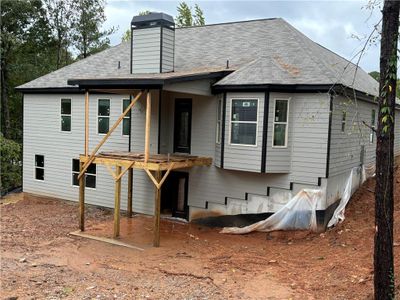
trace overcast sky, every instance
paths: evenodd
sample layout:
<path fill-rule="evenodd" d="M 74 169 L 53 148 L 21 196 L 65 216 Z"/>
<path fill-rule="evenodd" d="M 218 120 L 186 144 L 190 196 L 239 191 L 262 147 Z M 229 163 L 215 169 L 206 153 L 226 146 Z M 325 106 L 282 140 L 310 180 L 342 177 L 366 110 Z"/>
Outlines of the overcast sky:
<path fill-rule="evenodd" d="M 203 9 L 207 24 L 275 17 L 281 17 L 290 23 L 314 41 L 349 59 L 353 58 L 363 47 L 367 38 L 373 30 L 375 25 L 380 21 L 381 15 L 379 7 L 370 10 L 367 6 L 370 0 L 356 1 L 275 1 L 217 1 L 185 1 L 192 6 L 196 3 Z M 132 17 L 139 12 L 144 10 L 164 12 L 176 16 L 176 8 L 180 1 L 167 0 L 161 1 L 151 1 L 108 0 L 105 11 L 107 18 L 106 27 L 113 26 L 118 27 L 118 31 L 110 37 L 112 45 L 120 43 L 123 33 L 128 29 Z M 379 44 L 373 43 L 367 47 L 365 54 L 361 59 L 360 65 L 367 71 L 379 70 Z M 357 63 L 358 56 L 352 60 Z"/>

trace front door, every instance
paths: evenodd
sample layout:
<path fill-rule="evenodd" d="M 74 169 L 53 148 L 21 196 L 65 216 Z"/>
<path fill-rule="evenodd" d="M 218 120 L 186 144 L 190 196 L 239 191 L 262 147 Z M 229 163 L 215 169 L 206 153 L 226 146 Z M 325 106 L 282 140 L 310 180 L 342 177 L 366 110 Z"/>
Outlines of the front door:
<path fill-rule="evenodd" d="M 162 186 L 161 195 L 161 210 L 163 214 L 166 214 L 181 218 L 188 219 L 188 184 L 189 174 L 185 172 L 173 171 L 168 175 L 166 180 Z"/>
<path fill-rule="evenodd" d="M 175 99 L 174 129 L 174 153 L 190 153 L 191 137 L 191 130 L 192 108 L 192 99 Z"/>

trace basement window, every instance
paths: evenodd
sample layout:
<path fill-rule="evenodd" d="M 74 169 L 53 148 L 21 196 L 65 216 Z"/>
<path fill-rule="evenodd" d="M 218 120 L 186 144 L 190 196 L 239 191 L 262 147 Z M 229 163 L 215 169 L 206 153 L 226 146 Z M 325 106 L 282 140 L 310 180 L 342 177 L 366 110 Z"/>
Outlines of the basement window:
<path fill-rule="evenodd" d="M 371 114 L 371 122 L 370 127 L 371 125 L 370 138 L 370 143 L 373 143 L 374 142 L 375 128 L 376 111 L 375 109 L 372 109 Z"/>
<path fill-rule="evenodd" d="M 345 132 L 346 122 L 346 118 L 347 114 L 346 111 L 343 111 L 342 114 L 341 129 L 342 134 L 343 133 Z"/>
<path fill-rule="evenodd" d="M 287 147 L 288 137 L 288 121 L 289 103 L 289 99 L 275 99 L 274 111 L 273 128 L 273 147 L 283 147 L 281 148 Z"/>
<path fill-rule="evenodd" d="M 44 181 L 44 155 L 35 155 L 35 179 L 38 180 Z"/>
<path fill-rule="evenodd" d="M 217 112 L 217 119 L 216 136 L 216 143 L 219 144 L 221 143 L 222 129 L 222 116 L 223 110 L 222 105 L 223 107 L 223 102 L 221 98 L 218 99 Z"/>
<path fill-rule="evenodd" d="M 88 168 L 86 172 L 86 187 L 95 189 L 96 187 L 96 175 L 97 171 L 96 164 L 92 163 Z M 80 172 L 80 163 L 79 159 L 72 159 L 72 185 L 75 186 L 79 186 L 79 183 L 78 176 Z"/>
<path fill-rule="evenodd" d="M 257 126 L 258 102 L 258 99 L 231 99 L 231 144 L 243 145 L 256 146 Z"/>
<path fill-rule="evenodd" d="M 99 99 L 98 102 L 98 133 L 101 134 L 107 134 L 109 130 L 110 108 L 110 100 L 108 99 Z"/>
<path fill-rule="evenodd" d="M 71 99 L 61 99 L 61 131 L 71 132 Z"/>
<path fill-rule="evenodd" d="M 122 135 L 127 136 L 131 135 L 130 134 L 130 125 L 131 115 L 131 111 L 123 118 L 122 125 Z M 129 105 L 130 105 L 131 101 L 130 99 L 123 99 L 122 102 L 122 113 L 126 110 Z"/>

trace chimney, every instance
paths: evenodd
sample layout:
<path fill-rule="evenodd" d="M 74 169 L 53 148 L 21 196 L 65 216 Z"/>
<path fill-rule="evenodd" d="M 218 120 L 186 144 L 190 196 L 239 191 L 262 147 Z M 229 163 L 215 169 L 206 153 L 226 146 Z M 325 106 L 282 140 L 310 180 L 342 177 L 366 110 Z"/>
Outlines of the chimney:
<path fill-rule="evenodd" d="M 147 15 L 133 17 L 131 24 L 131 73 L 155 73 L 170 72 L 174 70 L 174 53 L 175 31 L 175 24 L 172 16 L 162 13 L 153 12 Z"/>

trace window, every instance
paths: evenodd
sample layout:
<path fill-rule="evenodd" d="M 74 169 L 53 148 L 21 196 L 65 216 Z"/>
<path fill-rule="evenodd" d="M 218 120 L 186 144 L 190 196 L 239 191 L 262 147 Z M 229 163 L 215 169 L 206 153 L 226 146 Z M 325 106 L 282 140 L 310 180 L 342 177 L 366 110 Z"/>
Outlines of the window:
<path fill-rule="evenodd" d="M 129 135 L 130 133 L 130 127 L 131 111 L 123 118 L 122 125 L 122 134 L 125 135 Z M 129 99 L 123 99 L 122 104 L 122 112 L 124 112 L 130 104 L 131 100 Z"/>
<path fill-rule="evenodd" d="M 216 143 L 221 143 L 222 125 L 222 119 L 223 107 L 222 109 L 223 102 L 221 98 L 218 100 L 217 113 L 217 119 L 216 136 Z"/>
<path fill-rule="evenodd" d="M 91 188 L 96 188 L 96 164 L 91 164 L 88 168 L 86 172 L 86 187 Z M 75 186 L 79 186 L 79 183 L 78 176 L 80 172 L 80 163 L 79 159 L 72 159 L 72 184 Z"/>
<path fill-rule="evenodd" d="M 346 115 L 347 115 L 346 111 L 343 111 L 342 114 L 341 128 L 341 132 L 343 133 L 345 132 L 346 122 Z"/>
<path fill-rule="evenodd" d="M 35 155 L 35 179 L 38 180 L 44 180 L 44 156 L 42 155 Z"/>
<path fill-rule="evenodd" d="M 71 99 L 61 99 L 61 131 L 67 131 L 67 132 L 71 131 Z"/>
<path fill-rule="evenodd" d="M 375 126 L 376 110 L 374 109 L 372 109 L 371 114 L 371 122 L 370 127 L 371 125 L 370 138 L 370 143 L 373 143 L 374 142 Z"/>
<path fill-rule="evenodd" d="M 256 145 L 257 125 L 258 99 L 232 99 L 231 104 L 231 144 L 250 145 Z"/>
<path fill-rule="evenodd" d="M 275 104 L 273 124 L 273 147 L 287 147 L 288 123 L 288 111 L 289 99 L 275 99 Z"/>
<path fill-rule="evenodd" d="M 110 104 L 110 100 L 108 99 L 99 99 L 98 102 L 98 133 L 100 134 L 104 134 L 108 133 L 109 129 Z"/>

